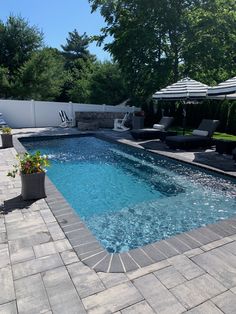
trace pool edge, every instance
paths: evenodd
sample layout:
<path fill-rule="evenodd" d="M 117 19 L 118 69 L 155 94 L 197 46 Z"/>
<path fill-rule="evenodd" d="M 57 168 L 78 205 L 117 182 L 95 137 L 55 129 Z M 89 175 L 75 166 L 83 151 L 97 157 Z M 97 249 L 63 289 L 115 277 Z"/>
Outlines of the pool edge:
<path fill-rule="evenodd" d="M 131 250 L 125 253 L 109 253 L 104 249 L 100 243 L 92 234 L 88 227 L 84 224 L 84 228 L 78 228 L 82 222 L 79 216 L 68 203 L 64 197 L 57 189 L 50 179 L 46 176 L 45 184 L 48 197 L 45 200 L 66 237 L 82 262 L 97 272 L 122 273 L 132 271 L 148 266 L 201 247 L 210 243 L 236 234 L 236 216 L 215 223 L 173 236 L 167 239 L 155 242 L 139 248 Z M 18 153 L 26 152 L 26 149 L 15 136 L 14 141 L 14 147 Z M 79 245 L 73 244 L 77 239 L 81 239 Z M 111 141 L 120 143 L 120 142 L 110 138 Z M 83 236 L 84 229 L 86 231 L 86 235 Z M 23 135 L 18 138 L 26 137 Z M 121 143 L 129 146 L 129 144 Z M 88 134 L 94 136 L 95 134 Z M 194 162 L 193 165 L 197 166 Z"/>

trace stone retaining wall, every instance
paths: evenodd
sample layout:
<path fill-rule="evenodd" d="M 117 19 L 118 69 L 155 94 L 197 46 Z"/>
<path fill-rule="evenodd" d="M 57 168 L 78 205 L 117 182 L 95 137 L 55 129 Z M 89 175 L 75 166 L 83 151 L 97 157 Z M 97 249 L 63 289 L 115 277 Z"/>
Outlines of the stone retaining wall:
<path fill-rule="evenodd" d="M 86 123 L 92 122 L 96 122 L 97 123 L 99 128 L 113 128 L 114 123 L 114 119 L 121 119 L 124 117 L 125 113 L 115 112 L 75 112 L 75 116 L 76 124 L 79 122 Z"/>

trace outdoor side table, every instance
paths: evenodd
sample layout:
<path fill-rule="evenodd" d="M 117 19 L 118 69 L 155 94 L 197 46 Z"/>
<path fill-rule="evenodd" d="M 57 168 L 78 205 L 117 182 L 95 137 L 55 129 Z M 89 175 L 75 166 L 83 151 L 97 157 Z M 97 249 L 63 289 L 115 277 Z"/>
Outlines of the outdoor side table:
<path fill-rule="evenodd" d="M 214 141 L 216 145 L 216 152 L 218 152 L 220 154 L 232 154 L 233 149 L 236 148 L 236 141 L 224 140 L 219 139 Z"/>

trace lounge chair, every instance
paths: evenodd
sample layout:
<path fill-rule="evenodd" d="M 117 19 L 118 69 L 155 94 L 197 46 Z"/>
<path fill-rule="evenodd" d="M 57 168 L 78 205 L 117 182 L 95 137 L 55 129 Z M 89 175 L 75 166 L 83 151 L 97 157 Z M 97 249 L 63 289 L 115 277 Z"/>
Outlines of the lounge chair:
<path fill-rule="evenodd" d="M 61 117 L 61 122 L 60 127 L 72 127 L 73 125 L 73 120 L 72 118 L 68 118 L 68 117 L 65 111 L 61 110 L 59 112 L 60 119 Z"/>
<path fill-rule="evenodd" d="M 2 113 L 0 113 L 0 128 L 3 127 L 7 126 L 7 124 L 3 117 Z"/>
<path fill-rule="evenodd" d="M 213 134 L 219 124 L 219 120 L 213 120 L 203 119 L 198 128 L 192 132 L 192 135 L 181 136 L 181 135 L 174 136 L 170 136 L 166 137 L 166 145 L 173 149 L 184 149 L 184 150 L 202 147 L 209 147 L 213 144 L 212 137 Z"/>
<path fill-rule="evenodd" d="M 114 122 L 114 126 L 113 130 L 116 131 L 122 132 L 125 131 L 127 131 L 131 128 L 126 127 L 125 124 L 129 119 L 130 113 L 127 112 L 124 117 L 123 119 L 115 119 Z"/>
<path fill-rule="evenodd" d="M 232 152 L 233 158 L 235 161 L 236 163 L 236 147 Z"/>
<path fill-rule="evenodd" d="M 135 129 L 131 131 L 131 135 L 132 135 L 134 139 L 138 140 L 139 139 L 147 140 L 152 139 L 161 139 L 167 135 L 168 135 L 167 131 L 169 127 L 170 127 L 174 120 L 174 118 L 173 117 L 163 116 L 158 124 L 154 124 L 153 127 L 154 128 Z"/>

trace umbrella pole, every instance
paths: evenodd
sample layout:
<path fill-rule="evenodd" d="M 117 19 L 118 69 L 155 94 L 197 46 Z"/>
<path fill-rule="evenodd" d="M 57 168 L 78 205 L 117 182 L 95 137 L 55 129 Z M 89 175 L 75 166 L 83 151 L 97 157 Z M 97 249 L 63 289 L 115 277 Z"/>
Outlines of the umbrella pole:
<path fill-rule="evenodd" d="M 182 121 L 183 125 L 183 135 L 185 135 L 186 123 L 186 105 L 184 102 L 183 110 L 183 114 L 182 112 L 183 116 L 183 123 Z"/>

